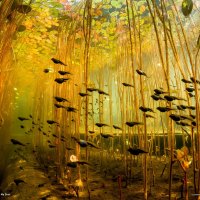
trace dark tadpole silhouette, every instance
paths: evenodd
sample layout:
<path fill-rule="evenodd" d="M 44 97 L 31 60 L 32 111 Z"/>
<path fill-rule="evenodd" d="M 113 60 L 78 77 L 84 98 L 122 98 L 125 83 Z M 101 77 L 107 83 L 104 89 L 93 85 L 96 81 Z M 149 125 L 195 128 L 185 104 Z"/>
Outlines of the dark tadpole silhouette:
<path fill-rule="evenodd" d="M 18 118 L 20 121 L 29 120 L 29 118 L 22 117 L 18 117 Z"/>
<path fill-rule="evenodd" d="M 109 95 L 109 94 L 99 89 L 98 88 L 98 93 L 101 94 L 105 95 Z"/>
<path fill-rule="evenodd" d="M 195 106 L 188 106 L 188 109 L 193 110 L 197 109 L 196 108 Z"/>
<path fill-rule="evenodd" d="M 103 123 L 96 123 L 95 125 L 99 127 L 108 126 L 107 124 Z"/>
<path fill-rule="evenodd" d="M 123 86 L 128 87 L 135 87 L 133 85 L 123 82 L 123 84 L 122 82 Z"/>
<path fill-rule="evenodd" d="M 115 125 L 113 125 L 114 130 L 115 129 L 121 130 L 123 129 Z"/>
<path fill-rule="evenodd" d="M 155 117 L 149 114 L 146 114 L 146 118 L 155 118 Z"/>
<path fill-rule="evenodd" d="M 164 100 L 165 99 L 161 97 L 157 94 L 154 94 L 150 96 L 156 101 L 160 100 Z"/>
<path fill-rule="evenodd" d="M 169 93 L 167 92 L 166 92 L 161 89 L 154 89 L 155 94 L 159 95 L 162 94 Z"/>
<path fill-rule="evenodd" d="M 84 148 L 85 147 L 92 147 L 97 149 L 101 149 L 93 143 L 92 142 L 80 139 L 75 138 L 77 137 L 72 136 L 71 138 L 75 140 L 80 146 Z"/>
<path fill-rule="evenodd" d="M 25 146 L 26 146 L 26 145 L 17 140 L 13 139 L 11 139 L 12 144 L 16 145 Z"/>
<path fill-rule="evenodd" d="M 81 97 L 90 96 L 89 94 L 85 93 L 79 92 L 79 94 Z"/>
<path fill-rule="evenodd" d="M 47 120 L 47 123 L 52 125 L 53 124 L 57 124 L 59 123 L 53 120 Z"/>
<path fill-rule="evenodd" d="M 140 106 L 139 109 L 143 112 L 153 112 L 154 114 L 154 112 L 151 108 Z"/>
<path fill-rule="evenodd" d="M 126 122 L 126 126 L 127 125 L 130 127 L 132 127 L 136 125 L 143 125 L 143 123 L 142 122 L 138 122 L 134 121 L 132 122 Z"/>
<path fill-rule="evenodd" d="M 98 89 L 96 88 L 87 88 L 87 91 L 91 92 L 98 91 Z"/>
<path fill-rule="evenodd" d="M 172 102 L 170 101 L 177 100 L 182 100 L 187 101 L 185 99 L 174 96 L 169 95 L 165 95 L 164 97 L 166 100 Z"/>
<path fill-rule="evenodd" d="M 196 118 L 196 115 L 190 114 L 190 117 L 194 119 Z"/>
<path fill-rule="evenodd" d="M 91 134 L 95 133 L 95 131 L 87 131 Z"/>
<path fill-rule="evenodd" d="M 181 79 L 182 82 L 187 83 L 193 83 L 189 80 L 187 80 L 183 78 L 184 79 Z"/>
<path fill-rule="evenodd" d="M 76 108 L 69 106 L 65 108 L 67 109 L 66 110 L 69 112 L 76 112 L 78 110 Z"/>
<path fill-rule="evenodd" d="M 107 139 L 108 138 L 113 137 L 113 135 L 106 133 L 101 133 L 101 135 L 102 137 Z"/>
<path fill-rule="evenodd" d="M 61 75 L 73 75 L 71 73 L 67 71 L 63 71 L 59 70 L 58 73 Z"/>
<path fill-rule="evenodd" d="M 191 80 L 194 84 L 195 82 L 195 81 L 194 77 L 190 77 Z M 196 83 L 200 84 L 200 81 L 196 79 Z"/>
<path fill-rule="evenodd" d="M 171 110 L 177 110 L 175 108 L 165 107 L 157 107 L 157 111 L 158 110 L 161 112 L 167 112 Z"/>
<path fill-rule="evenodd" d="M 43 70 L 44 73 L 48 73 L 50 70 L 47 68 Z"/>
<path fill-rule="evenodd" d="M 189 92 L 188 95 L 191 97 L 195 97 L 195 95 L 194 94 Z"/>
<path fill-rule="evenodd" d="M 23 125 L 20 126 L 22 129 L 25 128 Z"/>
<path fill-rule="evenodd" d="M 68 78 L 55 78 L 57 79 L 53 80 L 59 84 L 61 84 L 67 81 L 68 80 L 70 79 Z"/>
<path fill-rule="evenodd" d="M 196 121 L 192 121 L 191 124 L 192 126 L 196 126 L 196 124 L 197 126 Z"/>
<path fill-rule="evenodd" d="M 65 106 L 58 104 L 55 103 L 54 106 L 57 108 L 65 108 Z"/>
<path fill-rule="evenodd" d="M 181 117 L 179 115 L 175 114 L 170 114 L 169 116 L 172 120 L 176 121 L 180 121 L 181 119 Z"/>
<path fill-rule="evenodd" d="M 66 66 L 68 66 L 66 64 L 59 60 L 55 58 L 51 58 L 52 61 L 56 64 L 60 64 Z"/>
<path fill-rule="evenodd" d="M 54 97 L 57 102 L 70 102 L 66 99 L 61 97 L 56 96 Z"/>
<path fill-rule="evenodd" d="M 48 144 L 49 148 L 56 148 L 56 146 L 54 145 L 49 144 L 49 146 Z"/>
<path fill-rule="evenodd" d="M 186 87 L 186 89 L 188 92 L 192 92 L 195 91 L 195 88 L 193 87 Z"/>
<path fill-rule="evenodd" d="M 136 72 L 140 75 L 146 76 L 147 77 L 146 73 L 141 70 L 137 69 Z"/>
<path fill-rule="evenodd" d="M 179 122 L 177 122 L 175 123 L 181 126 L 190 126 L 192 125 L 187 122 L 181 121 Z"/>
<path fill-rule="evenodd" d="M 193 121 L 193 117 L 192 119 L 191 116 L 187 115 L 180 115 L 181 119 L 185 119 L 188 120 Z"/>
<path fill-rule="evenodd" d="M 52 134 L 53 137 L 57 138 L 59 137 L 55 134 Z"/>
<path fill-rule="evenodd" d="M 92 165 L 86 161 L 76 161 L 74 162 L 67 162 L 67 166 L 71 168 L 75 168 L 79 165 Z"/>
<path fill-rule="evenodd" d="M 188 108 L 188 106 L 184 105 L 177 105 L 177 109 L 180 110 L 184 110 Z"/>
<path fill-rule="evenodd" d="M 137 148 L 135 148 L 129 147 L 127 151 L 128 151 L 133 155 L 137 155 L 141 154 L 148 153 L 147 151 Z"/>

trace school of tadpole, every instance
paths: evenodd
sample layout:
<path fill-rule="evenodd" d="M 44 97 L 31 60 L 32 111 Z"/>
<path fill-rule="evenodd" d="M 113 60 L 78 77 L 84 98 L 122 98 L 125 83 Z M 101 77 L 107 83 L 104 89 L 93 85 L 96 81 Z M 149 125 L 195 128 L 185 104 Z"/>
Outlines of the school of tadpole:
<path fill-rule="evenodd" d="M 58 200 L 63 199 L 118 200 L 195 200 L 200 200 L 200 110 L 199 106 L 200 74 L 200 0 L 84 0 L 38 0 L 30 1 L 8 0 L 0 0 L 0 160 L 0 199 L 11 200 Z"/>

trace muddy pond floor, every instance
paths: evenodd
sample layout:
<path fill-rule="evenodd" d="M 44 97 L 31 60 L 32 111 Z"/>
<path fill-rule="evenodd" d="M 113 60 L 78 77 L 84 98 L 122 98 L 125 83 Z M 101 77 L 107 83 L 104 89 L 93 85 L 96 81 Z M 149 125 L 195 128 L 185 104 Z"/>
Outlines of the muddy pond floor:
<path fill-rule="evenodd" d="M 21 200 L 29 200 L 27 199 L 37 200 L 41 199 L 44 200 L 71 199 L 73 200 L 78 199 L 82 200 L 89 199 L 88 194 L 88 189 L 90 192 L 90 200 L 115 200 L 120 199 L 120 194 L 122 200 L 143 200 L 143 180 L 142 165 L 141 161 L 143 157 L 139 156 L 139 159 L 132 160 L 132 178 L 127 181 L 127 187 L 125 177 L 123 173 L 123 162 L 119 159 L 112 159 L 102 162 L 102 168 L 98 158 L 91 159 L 92 161 L 88 167 L 88 184 L 86 184 L 86 165 L 81 166 L 81 181 L 78 179 L 77 168 L 67 168 L 68 178 L 63 181 L 56 180 L 55 165 L 48 164 L 48 168 L 45 169 L 39 165 L 34 156 L 29 156 L 28 159 L 19 158 L 15 153 L 10 159 L 11 164 L 7 168 L 7 175 L 1 186 L 1 199 L 10 200 L 18 199 Z M 166 200 L 169 198 L 168 193 L 168 182 L 169 164 L 167 164 L 165 168 L 166 161 L 162 158 L 152 156 L 151 161 L 148 158 L 148 199 L 153 200 Z M 172 199 L 184 199 L 184 191 L 182 195 L 183 186 L 183 181 L 184 174 L 178 163 L 175 163 L 173 167 Z M 192 168 L 190 167 L 188 174 L 188 182 L 189 200 L 195 199 L 193 195 L 194 192 L 192 180 Z M 17 184 L 13 181 L 17 179 L 23 181 Z M 165 169 L 163 175 L 161 177 L 164 167 Z"/>

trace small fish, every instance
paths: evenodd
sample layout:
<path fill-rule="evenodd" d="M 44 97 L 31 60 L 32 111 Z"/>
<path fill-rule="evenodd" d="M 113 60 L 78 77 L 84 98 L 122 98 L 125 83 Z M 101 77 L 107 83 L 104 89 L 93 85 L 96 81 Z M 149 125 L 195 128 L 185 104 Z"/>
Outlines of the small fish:
<path fill-rule="evenodd" d="M 68 66 L 66 64 L 59 60 L 55 58 L 51 58 L 52 61 L 56 64 L 60 64 L 66 66 Z"/>

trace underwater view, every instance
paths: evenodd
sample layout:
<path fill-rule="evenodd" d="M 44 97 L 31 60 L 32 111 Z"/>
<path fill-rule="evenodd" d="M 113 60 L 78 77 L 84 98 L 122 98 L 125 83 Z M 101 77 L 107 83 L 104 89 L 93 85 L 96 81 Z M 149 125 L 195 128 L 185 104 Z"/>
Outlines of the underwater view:
<path fill-rule="evenodd" d="M 200 200 L 200 63 L 200 0 L 11 0 L 0 0 L 0 199 L 5 200 L 118 200 Z"/>

